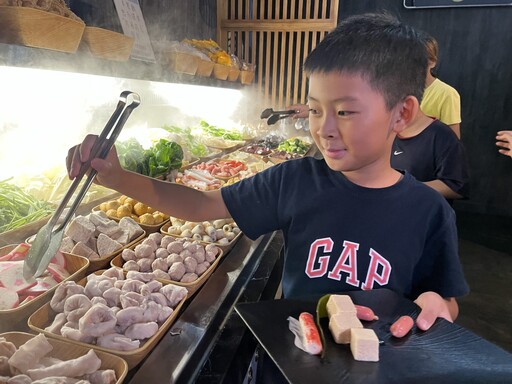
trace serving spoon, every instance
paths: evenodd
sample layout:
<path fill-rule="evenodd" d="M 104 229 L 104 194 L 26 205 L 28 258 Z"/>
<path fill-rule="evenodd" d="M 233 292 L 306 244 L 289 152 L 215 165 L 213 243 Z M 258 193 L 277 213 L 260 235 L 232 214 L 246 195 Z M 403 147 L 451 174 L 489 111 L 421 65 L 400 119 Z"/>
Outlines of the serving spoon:
<path fill-rule="evenodd" d="M 105 158 L 114 144 L 121 130 L 131 113 L 140 103 L 140 98 L 138 94 L 128 91 L 123 91 L 120 95 L 117 107 L 93 146 L 89 160 L 82 165 L 79 173 L 71 185 L 49 221 L 38 231 L 34 240 L 24 261 L 23 274 L 26 279 L 39 276 L 45 271 L 51 260 L 58 250 L 60 246 L 65 229 L 78 207 L 97 174 L 96 170 L 92 169 L 83 185 L 65 216 L 63 221 L 56 227 L 58 221 L 60 217 L 81 181 L 89 169 L 91 160 L 95 158 Z M 128 96 L 132 101 L 127 105 Z"/>

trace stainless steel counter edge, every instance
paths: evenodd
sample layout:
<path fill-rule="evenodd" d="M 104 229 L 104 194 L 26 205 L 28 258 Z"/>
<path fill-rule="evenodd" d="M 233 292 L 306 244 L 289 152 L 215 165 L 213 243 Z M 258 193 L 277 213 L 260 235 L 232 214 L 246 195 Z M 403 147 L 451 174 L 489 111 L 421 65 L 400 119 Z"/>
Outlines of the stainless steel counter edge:
<path fill-rule="evenodd" d="M 132 384 L 167 383 L 186 383 L 193 382 L 196 376 L 201 369 L 223 326 L 243 290 L 256 270 L 268 247 L 274 238 L 275 233 L 262 236 L 253 242 L 245 236 L 242 237 L 221 263 L 205 284 L 196 294 L 167 333 L 146 359 L 142 362 L 140 367 L 128 382 Z"/>

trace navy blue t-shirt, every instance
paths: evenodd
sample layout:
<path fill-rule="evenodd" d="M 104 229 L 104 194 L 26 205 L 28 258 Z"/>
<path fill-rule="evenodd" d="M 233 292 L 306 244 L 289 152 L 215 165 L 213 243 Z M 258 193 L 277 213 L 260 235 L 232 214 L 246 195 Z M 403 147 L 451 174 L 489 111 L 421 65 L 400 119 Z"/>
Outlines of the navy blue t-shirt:
<path fill-rule="evenodd" d="M 222 188 L 222 195 L 228 210 L 243 232 L 252 239 L 276 230 L 282 230 L 285 238 L 285 253 L 283 277 L 283 294 L 287 298 L 363 289 L 389 288 L 411 299 L 426 291 L 434 291 L 445 297 L 455 297 L 467 294 L 469 290 L 463 275 L 458 255 L 458 244 L 454 212 L 439 193 L 417 181 L 407 173 L 396 185 L 379 189 L 365 188 L 352 183 L 342 173 L 331 170 L 323 160 L 308 157 L 282 163 L 232 185 Z"/>
<path fill-rule="evenodd" d="M 407 138 L 396 137 L 393 144 L 391 156 L 391 166 L 395 169 L 406 171 L 413 175 L 416 179 L 423 182 L 439 179 L 454 191 L 463 196 L 468 198 L 468 185 L 469 177 L 468 166 L 464 147 L 449 126 L 435 119 L 429 126 L 416 136 Z"/>

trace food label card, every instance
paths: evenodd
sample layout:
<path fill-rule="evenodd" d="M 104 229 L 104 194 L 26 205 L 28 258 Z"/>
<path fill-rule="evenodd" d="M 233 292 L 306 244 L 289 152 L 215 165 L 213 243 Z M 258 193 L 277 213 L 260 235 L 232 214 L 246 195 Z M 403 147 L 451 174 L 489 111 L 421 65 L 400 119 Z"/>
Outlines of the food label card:
<path fill-rule="evenodd" d="M 156 62 L 154 53 L 151 44 L 141 9 L 138 0 L 114 0 L 115 6 L 124 34 L 133 38 L 134 38 L 134 45 L 132 50 L 131 57 L 134 59 L 151 62 Z"/>

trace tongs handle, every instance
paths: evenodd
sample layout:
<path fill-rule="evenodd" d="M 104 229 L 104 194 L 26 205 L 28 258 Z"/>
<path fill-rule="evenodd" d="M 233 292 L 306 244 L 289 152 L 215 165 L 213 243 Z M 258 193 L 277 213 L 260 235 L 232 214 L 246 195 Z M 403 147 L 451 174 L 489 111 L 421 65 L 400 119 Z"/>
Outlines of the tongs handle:
<path fill-rule="evenodd" d="M 75 192 L 84 176 L 90 168 L 91 161 L 95 158 L 99 158 L 104 159 L 112 148 L 124 125 L 133 110 L 140 105 L 140 98 L 138 94 L 130 91 L 123 91 L 119 97 L 119 101 L 115 110 L 94 144 L 88 161 L 83 164 L 79 173 L 72 183 L 50 220 L 48 224 L 52 229 L 55 226 L 60 216 Z M 89 174 L 87 179 L 83 185 L 68 211 L 63 221 L 57 229 L 57 231 L 62 230 L 72 217 L 76 211 L 97 174 L 96 170 L 92 169 Z M 127 100 L 130 95 L 132 99 L 131 103 L 127 105 Z"/>

